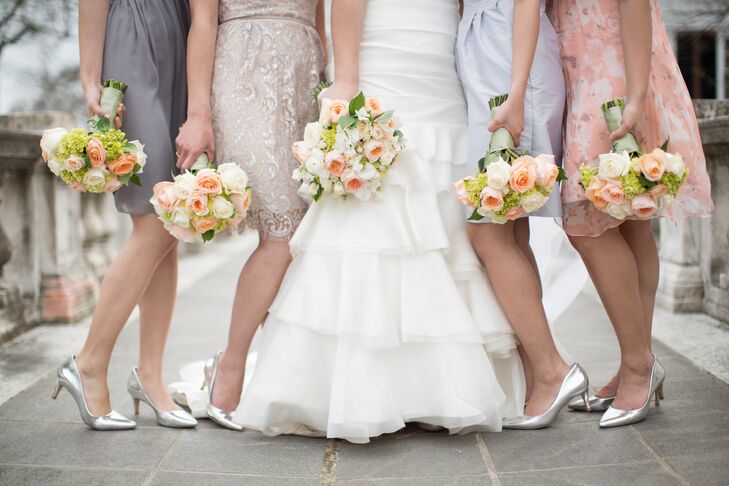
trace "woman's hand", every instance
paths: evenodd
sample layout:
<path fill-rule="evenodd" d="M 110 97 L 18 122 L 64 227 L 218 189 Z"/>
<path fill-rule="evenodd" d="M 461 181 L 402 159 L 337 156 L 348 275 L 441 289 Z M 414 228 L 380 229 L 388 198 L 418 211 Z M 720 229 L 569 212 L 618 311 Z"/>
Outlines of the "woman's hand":
<path fill-rule="evenodd" d="M 513 138 L 515 146 L 518 146 L 520 142 L 520 136 L 524 128 L 524 98 L 516 95 L 509 95 L 506 101 L 497 109 L 496 116 L 493 118 L 488 126 L 488 130 L 492 133 L 501 127 L 506 128 Z"/>
<path fill-rule="evenodd" d="M 96 83 L 89 83 L 84 85 L 84 93 L 86 100 L 88 114 L 89 118 L 96 116 L 110 118 L 111 114 L 104 112 L 99 103 L 103 86 L 98 82 Z M 118 108 L 114 121 L 116 128 L 121 128 L 125 108 L 123 104 L 120 104 Z"/>
<path fill-rule="evenodd" d="M 636 99 L 634 98 L 627 101 L 623 110 L 621 126 L 609 135 L 609 139 L 611 142 L 619 139 L 629 133 L 633 133 L 635 128 L 644 112 L 644 106 L 643 99 Z"/>
<path fill-rule="evenodd" d="M 178 158 L 176 166 L 181 170 L 186 170 L 190 168 L 198 157 L 204 152 L 207 153 L 208 157 L 212 162 L 215 158 L 215 145 L 211 119 L 209 116 L 194 116 L 187 119 L 181 129 L 179 134 L 176 139 L 177 156 Z"/>
<path fill-rule="evenodd" d="M 357 95 L 359 91 L 359 87 L 356 83 L 341 82 L 335 81 L 331 86 L 322 91 L 318 97 L 321 106 L 321 100 L 325 98 L 332 100 L 342 100 L 349 101 Z"/>

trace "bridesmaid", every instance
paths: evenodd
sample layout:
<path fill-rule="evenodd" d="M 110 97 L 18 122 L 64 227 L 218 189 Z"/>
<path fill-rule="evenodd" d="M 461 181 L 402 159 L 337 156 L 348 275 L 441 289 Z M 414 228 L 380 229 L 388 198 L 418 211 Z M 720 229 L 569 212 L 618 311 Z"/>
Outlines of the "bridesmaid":
<path fill-rule="evenodd" d="M 554 154 L 558 162 L 561 150 L 561 130 L 565 96 L 556 35 L 546 15 L 543 0 L 465 0 L 457 47 L 458 66 L 468 104 L 470 150 L 469 159 L 475 164 L 487 151 L 491 132 L 503 126 L 510 132 L 519 151 L 527 151 L 534 154 Z M 469 225 L 469 238 L 487 271 L 498 300 L 522 344 L 519 348 L 527 380 L 527 402 L 523 416 L 506 418 L 504 428 L 532 429 L 548 426 L 570 399 L 587 393 L 588 378 L 578 364 L 568 366 L 559 355 L 552 337 L 542 303 L 539 270 L 529 244 L 530 229 L 528 216 L 502 224 L 495 224 L 486 219 Z M 534 216 L 557 217 L 561 215 L 558 192 L 554 191 L 551 198 Z M 508 98 L 492 119 L 488 104 L 489 98 L 508 93 Z"/>
<path fill-rule="evenodd" d="M 101 79 L 114 78 L 127 82 L 126 111 L 122 127 L 130 139 L 142 139 L 149 160 L 141 177 L 143 187 L 123 187 L 115 193 L 116 209 L 131 216 L 133 230 L 107 271 L 85 344 L 78 355 L 69 357 L 57 372 L 58 383 L 53 399 L 64 386 L 76 401 L 83 421 L 91 428 L 99 430 L 134 429 L 136 423 L 111 409 L 107 380 L 109 362 L 118 336 L 136 305 L 140 307 L 140 351 L 138 367 L 133 368 L 128 383 L 128 390 L 136 405 L 142 400 L 152 408 L 160 425 L 171 427 L 194 427 L 197 423 L 194 418 L 176 406 L 167 393 L 162 378 L 162 357 L 174 307 L 177 276 L 176 240 L 169 235 L 157 218 L 149 201 L 154 184 L 169 177 L 175 166 L 175 139 L 179 126 L 185 121 L 187 94 L 185 71 L 187 38 L 191 14 L 188 0 L 79 0 L 80 73 L 90 115 L 104 115 L 98 104 Z M 189 53 L 188 61 L 191 66 L 204 65 L 209 54 L 195 46 Z M 196 7 L 205 0 L 192 0 L 193 17 Z M 191 47 L 196 34 L 190 31 Z"/>
<path fill-rule="evenodd" d="M 240 430 L 240 426 L 232 421 L 232 411 L 236 409 L 242 393 L 245 361 L 253 335 L 265 318 L 291 260 L 289 241 L 307 210 L 307 203 L 297 194 L 298 184 L 291 176 L 296 163 L 291 150 L 293 143 L 300 139 L 306 123 L 316 118 L 318 113 L 311 93 L 319 82 L 323 67 L 324 11 L 323 0 L 221 0 L 211 7 L 218 15 L 205 18 L 206 42 L 217 40 L 214 69 L 210 64 L 198 68 L 200 79 L 190 78 L 190 91 L 212 74 L 212 120 L 219 162 L 237 162 L 248 174 L 253 191 L 252 204 L 247 221 L 259 233 L 259 244 L 247 261 L 240 275 L 233 306 L 227 348 L 209 360 L 206 366 L 206 376 L 210 397 L 207 415 L 223 427 Z M 182 167 L 190 166 L 196 154 L 183 155 Z"/>
<path fill-rule="evenodd" d="M 668 211 L 656 216 L 667 216 L 675 220 L 689 216 L 707 216 L 711 211 L 710 184 L 692 103 L 671 48 L 657 0 L 562 0 L 554 3 L 553 14 L 561 48 L 562 62 L 567 83 L 567 107 L 565 124 L 564 163 L 569 182 L 563 185 L 564 228 L 586 265 L 616 332 L 621 352 L 620 367 L 617 374 L 589 400 L 593 411 L 606 411 L 600 422 L 600 427 L 611 427 L 635 423 L 645 418 L 651 397 L 661 398 L 665 371 L 651 351 L 651 328 L 659 270 L 658 254 L 649 220 L 617 220 L 597 210 L 577 184 L 580 164 L 595 164 L 599 154 L 610 151 L 610 142 L 630 132 L 634 133 L 645 149 L 654 149 L 670 139 L 669 151 L 681 153 L 690 171 L 688 179 Z M 622 126 L 609 134 L 601 112 L 601 104 L 619 96 L 626 100 Z M 571 408 L 585 410 L 584 404 L 574 403 Z"/>

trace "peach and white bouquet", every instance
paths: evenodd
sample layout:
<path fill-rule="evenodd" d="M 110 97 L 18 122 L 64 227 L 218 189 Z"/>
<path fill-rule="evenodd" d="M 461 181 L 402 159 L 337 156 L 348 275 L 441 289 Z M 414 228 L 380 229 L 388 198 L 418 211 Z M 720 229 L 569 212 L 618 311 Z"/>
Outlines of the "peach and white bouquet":
<path fill-rule="evenodd" d="M 168 232 L 179 240 L 192 243 L 209 241 L 218 233 L 228 228 L 237 228 L 246 216 L 251 202 L 251 190 L 248 185 L 248 176 L 236 163 L 224 163 L 218 166 L 210 162 L 206 154 L 202 154 L 190 170 L 176 176 L 170 181 L 159 182 L 154 186 L 153 196 L 150 200 L 158 217 L 163 223 Z"/>
<path fill-rule="evenodd" d="M 503 127 L 498 129 L 492 134 L 487 155 L 479 161 L 479 172 L 473 176 L 465 178 L 455 183 L 458 201 L 473 211 L 468 219 L 476 222 L 488 217 L 492 222 L 501 224 L 527 215 L 537 210 L 546 204 L 557 182 L 565 178 L 561 168 L 557 166 L 553 155 L 543 154 L 534 156 L 516 151 L 512 135 Z M 506 99 L 506 94 L 488 100 L 493 116 Z"/>
<path fill-rule="evenodd" d="M 97 116 L 89 120 L 87 129 L 77 128 L 69 130 L 62 128 L 44 130 L 40 143 L 43 157 L 52 173 L 64 181 L 67 185 L 80 192 L 114 192 L 123 185 L 133 184 L 141 185 L 138 175 L 143 170 L 147 157 L 144 151 L 144 146 L 137 140 L 129 141 L 123 131 L 113 128 L 109 119 Z M 105 112 L 115 114 L 126 90 L 126 84 L 115 80 L 107 80 L 101 94 L 100 105 Z"/>
<path fill-rule="evenodd" d="M 350 195 L 362 201 L 368 200 L 382 188 L 383 180 L 403 149 L 403 135 L 393 118 L 394 111 L 384 111 L 377 99 L 367 98 L 361 92 L 350 101 L 323 99 L 319 120 L 306 125 L 303 140 L 293 144 L 293 154 L 301 165 L 294 170 L 293 178 L 302 183 L 299 192 L 305 199 L 317 201 L 326 193 L 338 198 L 346 198 Z"/>
<path fill-rule="evenodd" d="M 629 218 L 648 219 L 669 208 L 688 175 L 688 170 L 680 153 L 667 153 L 668 142 L 648 153 L 641 152 L 634 136 L 629 133 L 623 137 L 612 142 L 612 152 L 599 155 L 598 168 L 582 165 L 579 172 L 580 182 L 585 191 L 586 198 L 590 201 L 601 211 L 618 220 Z M 611 133 L 621 125 L 624 103 L 622 99 L 615 99 L 602 105 L 602 110 Z"/>

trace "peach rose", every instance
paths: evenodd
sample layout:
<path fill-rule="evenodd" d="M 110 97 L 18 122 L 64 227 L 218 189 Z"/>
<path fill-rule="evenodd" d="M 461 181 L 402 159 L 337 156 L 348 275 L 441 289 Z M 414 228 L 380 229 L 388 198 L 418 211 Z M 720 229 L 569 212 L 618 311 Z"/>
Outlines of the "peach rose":
<path fill-rule="evenodd" d="M 115 175 L 120 176 L 128 174 L 132 172 L 137 162 L 137 158 L 135 154 L 128 153 L 122 155 L 117 159 L 107 163 L 107 166 L 110 172 Z"/>
<path fill-rule="evenodd" d="M 364 186 L 364 182 L 359 178 L 355 176 L 351 176 L 344 181 L 345 187 L 348 192 L 356 192 Z"/>
<path fill-rule="evenodd" d="M 336 151 L 332 151 L 327 153 L 325 157 L 325 164 L 329 173 L 337 177 L 341 176 L 346 168 L 346 160 L 344 156 L 340 153 Z"/>
<path fill-rule="evenodd" d="M 104 188 L 104 192 L 109 193 L 115 192 L 118 189 L 123 185 L 121 181 L 120 182 L 118 178 L 111 178 L 107 183 L 105 187 Z"/>
<path fill-rule="evenodd" d="M 78 182 L 74 182 L 71 186 L 71 188 L 79 192 L 86 192 L 86 188 L 85 187 L 82 183 Z"/>
<path fill-rule="evenodd" d="M 645 219 L 652 217 L 657 212 L 657 205 L 655 199 L 650 194 L 644 193 L 634 197 L 631 203 L 632 209 L 638 218 Z"/>
<path fill-rule="evenodd" d="M 535 162 L 537 179 L 536 183 L 542 186 L 546 186 L 546 182 L 548 170 L 549 167 L 555 165 L 555 156 L 548 154 L 540 154 L 534 157 Z"/>
<path fill-rule="evenodd" d="M 204 233 L 210 230 L 212 230 L 216 227 L 217 223 L 216 219 L 212 217 L 204 217 L 206 218 L 201 218 L 195 221 L 194 224 L 195 230 L 200 233 Z"/>
<path fill-rule="evenodd" d="M 620 183 L 613 181 L 607 181 L 601 189 L 599 194 L 601 198 L 609 203 L 615 204 L 619 205 L 624 203 L 626 199 L 626 196 L 622 187 Z"/>
<path fill-rule="evenodd" d="M 382 107 L 379 101 L 375 98 L 366 98 L 365 105 L 366 110 L 371 112 L 373 117 L 376 117 L 382 114 Z"/>
<path fill-rule="evenodd" d="M 245 214 L 248 209 L 250 205 L 250 198 L 247 191 L 243 194 L 235 194 L 231 195 L 230 200 L 233 205 L 235 209 L 236 215 L 240 216 Z"/>
<path fill-rule="evenodd" d="M 378 160 L 384 151 L 384 145 L 381 141 L 375 140 L 371 140 L 365 144 L 364 149 L 364 153 L 368 160 L 373 162 Z"/>
<path fill-rule="evenodd" d="M 666 186 L 662 184 L 659 184 L 655 186 L 650 190 L 650 194 L 656 199 L 657 199 L 667 194 L 668 190 L 667 186 Z"/>
<path fill-rule="evenodd" d="M 106 152 L 101 141 L 97 138 L 91 138 L 87 144 L 86 151 L 92 166 L 92 167 L 97 168 L 101 167 L 105 163 L 106 159 Z"/>
<path fill-rule="evenodd" d="M 665 165 L 660 154 L 656 155 L 655 152 L 641 156 L 638 162 L 639 169 L 649 181 L 656 181 L 660 180 L 665 171 Z"/>
<path fill-rule="evenodd" d="M 153 190 L 154 196 L 161 207 L 167 211 L 173 211 L 180 203 L 180 199 L 178 198 L 174 189 L 174 183 L 169 181 L 165 181 L 155 184 Z"/>
<path fill-rule="evenodd" d="M 606 200 L 601 197 L 601 192 L 605 184 L 604 180 L 598 177 L 594 178 L 590 185 L 585 189 L 585 194 L 587 199 L 591 201 L 597 208 L 601 209 L 605 208 L 609 204 Z"/>
<path fill-rule="evenodd" d="M 391 117 L 391 119 L 387 121 L 386 126 L 391 130 L 395 130 L 395 123 L 393 119 Z"/>
<path fill-rule="evenodd" d="M 458 202 L 472 209 L 475 209 L 470 199 L 469 200 L 467 189 L 466 191 L 464 180 L 460 180 L 453 185 L 456 191 L 457 197 Z"/>
<path fill-rule="evenodd" d="M 196 173 L 196 184 L 197 182 L 196 190 L 203 194 L 212 194 L 214 195 L 221 194 L 222 190 L 222 183 L 220 175 L 214 169 L 203 169 Z"/>
<path fill-rule="evenodd" d="M 522 156 L 513 162 L 512 167 L 512 171 L 509 182 L 511 189 L 518 193 L 524 193 L 533 188 L 536 182 L 536 164 L 533 158 L 529 156 Z"/>
<path fill-rule="evenodd" d="M 526 213 L 521 207 L 515 206 L 508 210 L 504 215 L 507 219 L 512 220 L 513 220 L 517 219 L 526 215 Z"/>
<path fill-rule="evenodd" d="M 300 164 L 304 164 L 311 154 L 311 150 L 309 149 L 307 144 L 303 141 L 298 141 L 292 146 L 293 153 L 296 159 Z"/>
<path fill-rule="evenodd" d="M 504 202 L 503 198 L 503 194 L 500 190 L 494 189 L 490 187 L 487 187 L 482 190 L 480 197 L 481 199 L 481 206 L 486 210 L 494 212 L 500 210 L 503 206 Z"/>
<path fill-rule="evenodd" d="M 365 120 L 360 120 L 357 125 L 359 137 L 363 139 L 367 138 L 369 134 L 370 125 L 369 121 Z"/>
<path fill-rule="evenodd" d="M 349 111 L 348 103 L 344 101 L 340 100 L 334 100 L 329 103 L 327 109 L 327 116 L 332 124 L 337 124 L 341 117 L 347 115 Z"/>
<path fill-rule="evenodd" d="M 186 202 L 186 208 L 194 212 L 198 216 L 204 216 L 209 213 L 208 204 L 208 197 L 207 195 L 197 191 L 194 191 L 192 195 Z"/>
<path fill-rule="evenodd" d="M 85 161 L 83 158 L 76 156 L 70 156 L 65 162 L 64 169 L 70 172 L 75 172 L 85 166 Z"/>

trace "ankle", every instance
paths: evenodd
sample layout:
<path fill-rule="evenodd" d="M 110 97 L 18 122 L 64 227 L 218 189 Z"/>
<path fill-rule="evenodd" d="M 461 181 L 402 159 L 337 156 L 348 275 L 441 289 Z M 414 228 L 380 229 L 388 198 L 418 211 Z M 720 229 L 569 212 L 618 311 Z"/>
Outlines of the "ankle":
<path fill-rule="evenodd" d="M 625 358 L 621 361 L 620 370 L 620 378 L 623 379 L 625 375 L 637 375 L 642 376 L 650 374 L 654 363 L 654 357 L 649 351 L 633 357 Z"/>
<path fill-rule="evenodd" d="M 534 381 L 534 386 L 542 385 L 551 386 L 562 382 L 566 374 L 569 370 L 569 366 L 563 362 L 553 363 L 553 366 L 546 366 L 540 369 L 538 373 L 537 373 L 535 368 Z"/>
<path fill-rule="evenodd" d="M 244 369 L 245 364 L 245 360 L 240 358 L 238 353 L 232 353 L 228 351 L 222 352 L 219 362 L 219 366 L 224 368 L 227 370 L 239 371 Z"/>
<path fill-rule="evenodd" d="M 160 370 L 148 371 L 153 368 L 144 368 L 140 366 L 137 369 L 137 374 L 143 385 L 148 386 L 153 386 L 162 385 L 164 382 L 162 378 L 162 374 Z"/>
<path fill-rule="evenodd" d="M 74 360 L 82 376 L 87 379 L 106 379 L 109 364 L 99 363 L 90 358 L 80 353 L 76 357 L 75 355 Z"/>

